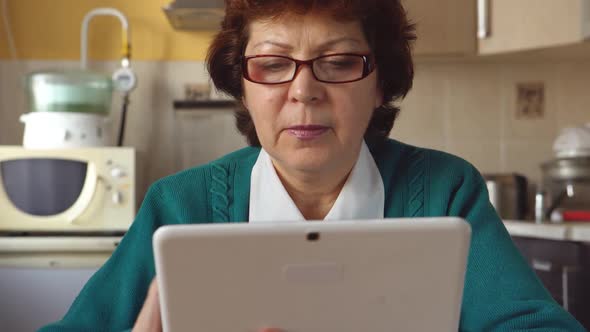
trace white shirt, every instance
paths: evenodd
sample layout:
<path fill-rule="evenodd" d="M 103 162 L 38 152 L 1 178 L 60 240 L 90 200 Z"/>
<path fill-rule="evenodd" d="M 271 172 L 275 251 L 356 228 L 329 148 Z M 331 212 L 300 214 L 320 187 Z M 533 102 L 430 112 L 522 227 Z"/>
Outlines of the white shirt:
<path fill-rule="evenodd" d="M 330 211 L 324 220 L 382 219 L 384 212 L 384 187 L 381 175 L 367 145 L 363 142 L 357 161 Z M 262 148 L 251 174 L 251 181 L 249 207 L 249 222 L 274 222 L 305 221 L 305 219 L 289 195 L 279 178 L 268 153 Z"/>

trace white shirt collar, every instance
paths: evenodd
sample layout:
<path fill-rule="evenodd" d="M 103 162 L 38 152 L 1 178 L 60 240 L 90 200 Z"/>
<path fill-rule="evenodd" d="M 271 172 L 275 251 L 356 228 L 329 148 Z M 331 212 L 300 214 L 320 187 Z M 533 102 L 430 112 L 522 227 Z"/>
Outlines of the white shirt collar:
<path fill-rule="evenodd" d="M 384 212 L 384 187 L 380 173 L 372 156 L 364 141 L 358 159 L 334 204 L 324 220 L 382 219 Z M 305 221 L 305 219 L 285 189 L 277 174 L 270 157 L 265 150 L 261 149 L 259 156 L 252 170 L 249 207 L 249 222 Z"/>

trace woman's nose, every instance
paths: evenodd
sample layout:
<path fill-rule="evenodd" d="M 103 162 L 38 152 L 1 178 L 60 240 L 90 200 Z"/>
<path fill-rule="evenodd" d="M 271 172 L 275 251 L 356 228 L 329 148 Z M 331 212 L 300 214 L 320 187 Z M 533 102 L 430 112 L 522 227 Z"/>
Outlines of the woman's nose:
<path fill-rule="evenodd" d="M 301 66 L 295 76 L 294 80 L 290 83 L 289 94 L 289 99 L 294 102 L 309 103 L 316 103 L 320 101 L 324 98 L 325 91 L 322 83 L 316 80 L 310 67 L 308 66 Z"/>

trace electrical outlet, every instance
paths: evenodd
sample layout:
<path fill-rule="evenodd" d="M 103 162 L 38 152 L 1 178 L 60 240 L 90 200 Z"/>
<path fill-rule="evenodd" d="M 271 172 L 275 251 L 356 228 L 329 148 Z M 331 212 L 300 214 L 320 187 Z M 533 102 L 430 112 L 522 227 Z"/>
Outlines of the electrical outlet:
<path fill-rule="evenodd" d="M 527 83 L 517 83 L 517 96 L 516 119 L 539 119 L 544 117 L 545 109 L 545 88 L 543 82 L 531 82 Z"/>

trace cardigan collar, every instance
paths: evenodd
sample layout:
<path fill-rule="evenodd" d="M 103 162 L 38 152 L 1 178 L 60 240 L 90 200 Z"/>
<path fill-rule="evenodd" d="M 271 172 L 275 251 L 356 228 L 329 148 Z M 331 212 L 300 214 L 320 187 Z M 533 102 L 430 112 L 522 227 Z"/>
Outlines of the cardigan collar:
<path fill-rule="evenodd" d="M 334 204 L 324 220 L 380 219 L 384 217 L 384 187 L 382 178 L 378 168 L 366 144 L 363 142 L 357 161 Z M 249 222 L 303 221 L 305 219 L 287 192 L 279 178 L 267 152 L 262 148 L 251 173 L 249 207 Z"/>

